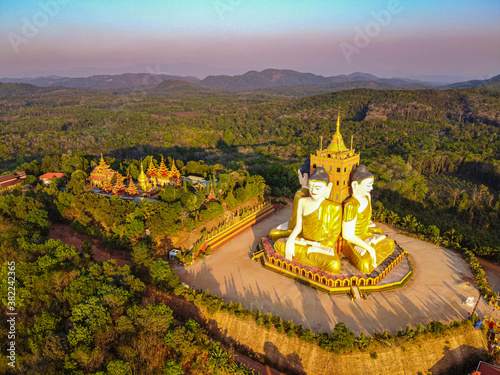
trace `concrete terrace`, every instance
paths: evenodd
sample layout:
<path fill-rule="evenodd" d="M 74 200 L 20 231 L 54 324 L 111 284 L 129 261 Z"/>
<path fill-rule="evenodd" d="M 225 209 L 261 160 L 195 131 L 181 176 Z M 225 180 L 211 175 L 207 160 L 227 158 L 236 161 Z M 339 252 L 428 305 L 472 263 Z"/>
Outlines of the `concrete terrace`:
<path fill-rule="evenodd" d="M 356 334 L 387 330 L 391 333 L 406 328 L 409 323 L 414 328 L 420 323 L 426 325 L 433 320 L 445 322 L 467 318 L 473 309 L 461 303 L 471 295 L 477 300 L 479 293 L 475 285 L 465 281 L 473 279 L 468 265 L 459 254 L 451 250 L 398 234 L 394 229 L 382 225 L 385 233 L 408 251 L 414 275 L 405 287 L 393 291 L 370 294 L 366 300 L 352 302 L 348 295 L 329 295 L 262 267 L 260 262 L 251 261 L 251 255 L 260 239 L 276 226 L 289 220 L 291 209 L 289 204 L 285 209 L 251 228 L 218 249 L 211 255 L 186 268 L 175 265 L 174 270 L 180 280 L 197 289 L 207 289 L 222 297 L 226 301 L 240 302 L 244 308 L 258 309 L 265 313 L 270 312 L 310 329 L 315 333 L 332 331 L 336 323 L 343 322 Z M 489 314 L 500 320 L 500 312 L 489 307 L 483 300 L 478 305 L 477 314 Z"/>

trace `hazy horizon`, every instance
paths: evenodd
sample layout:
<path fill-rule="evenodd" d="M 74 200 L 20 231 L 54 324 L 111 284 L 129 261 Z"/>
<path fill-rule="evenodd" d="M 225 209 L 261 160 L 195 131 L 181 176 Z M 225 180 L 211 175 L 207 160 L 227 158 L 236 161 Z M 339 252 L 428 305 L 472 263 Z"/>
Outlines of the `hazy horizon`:
<path fill-rule="evenodd" d="M 28 0 L 21 3 L 8 0 L 0 8 L 0 29 L 1 37 L 0 77 L 15 77 L 49 75 L 80 77 L 96 74 L 120 74 L 133 67 L 151 73 L 196 76 L 201 79 L 210 74 L 242 74 L 250 70 L 287 69 L 329 76 L 361 71 L 383 77 L 449 76 L 464 79 L 485 79 L 500 73 L 500 1 L 484 0 L 474 2 L 442 0 L 414 2 L 404 1 L 359 1 L 354 4 L 346 0 L 336 2 L 320 1 L 310 4 L 289 0 L 276 2 L 232 0 L 151 2 L 147 4 L 131 1 L 110 0 L 105 3 L 93 0 L 82 3 L 71 0 Z M 172 70 L 163 71 L 162 66 Z"/>

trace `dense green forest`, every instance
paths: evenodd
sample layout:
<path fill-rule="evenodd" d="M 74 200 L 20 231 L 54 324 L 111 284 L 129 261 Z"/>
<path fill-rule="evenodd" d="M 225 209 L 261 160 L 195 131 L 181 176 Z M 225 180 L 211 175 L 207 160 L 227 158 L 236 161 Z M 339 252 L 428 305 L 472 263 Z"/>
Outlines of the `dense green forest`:
<path fill-rule="evenodd" d="M 483 90 L 401 91 L 352 90 L 300 99 L 254 94 L 227 95 L 223 97 L 147 95 L 65 89 L 22 96 L 5 96 L 0 99 L 0 163 L 2 175 L 20 169 L 28 172 L 26 182 L 37 186 L 40 173 L 65 172 L 65 177 L 50 185 L 22 195 L 20 189 L 0 196 L 0 259 L 2 279 L 7 280 L 11 267 L 15 267 L 17 365 L 22 373 L 115 374 L 180 374 L 187 369 L 196 373 L 252 373 L 237 362 L 194 321 L 175 319 L 170 308 L 147 300 L 147 287 L 172 292 L 179 282 L 166 263 L 154 255 L 161 247 L 169 247 L 168 238 L 200 227 L 223 212 L 264 194 L 292 197 L 299 186 L 296 170 L 306 157 L 320 147 L 320 136 L 324 136 L 324 148 L 335 130 L 335 120 L 340 109 L 342 121 L 341 130 L 347 145 L 351 139 L 364 164 L 376 175 L 375 218 L 417 233 L 423 233 L 438 243 L 453 243 L 455 248 L 466 248 L 477 254 L 500 262 L 500 160 L 500 94 Z M 87 179 L 102 152 L 112 169 L 137 179 L 142 164 L 146 169 L 152 155 L 156 164 L 162 154 L 170 167 L 174 161 L 182 174 L 218 178 L 217 201 L 206 202 L 207 190 L 195 190 L 190 184 L 165 188 L 154 203 L 146 200 L 138 205 L 114 196 L 110 198 L 90 193 Z M 119 267 L 113 262 L 93 262 L 88 241 L 80 250 L 46 238 L 52 221 L 71 223 L 73 228 L 105 243 L 109 247 L 129 250 L 132 266 Z M 8 282 L 2 285 L 2 314 L 6 316 L 8 304 Z M 340 344 L 328 335 L 314 338 L 308 331 L 311 342 Z M 3 355 L 0 372 L 8 372 L 8 359 Z M 355 341 L 354 336 L 346 330 L 350 348 Z M 256 315 L 261 324 L 272 325 Z M 1 349 L 5 353 L 9 346 L 3 342 Z M 2 337 L 9 332 L 2 328 Z"/>
<path fill-rule="evenodd" d="M 171 309 L 165 305 L 148 300 L 145 288 L 171 293 L 180 282 L 164 260 L 154 258 L 154 244 L 146 240 L 136 240 L 132 250 L 133 266 L 118 267 L 115 261 L 95 262 L 92 257 L 91 245 L 87 242 L 80 250 L 59 241 L 45 239 L 50 227 L 50 204 L 46 197 L 52 193 L 50 188 L 40 188 L 36 195 L 21 196 L 16 192 L 0 198 L 0 277 L 4 280 L 0 290 L 2 315 L 12 320 L 7 327 L 2 324 L 1 337 L 10 337 L 0 345 L 3 354 L 0 360 L 0 373 L 32 374 L 92 374 L 96 375 L 157 374 L 179 375 L 185 373 L 183 368 L 202 374 L 220 372 L 234 374 L 253 374 L 250 369 L 232 359 L 232 355 L 207 335 L 196 321 L 175 319 Z"/>
<path fill-rule="evenodd" d="M 254 93 L 222 96 L 180 95 L 177 99 L 160 91 L 116 92 L 63 89 L 26 96 L 10 96 L 0 99 L 0 124 L 1 130 L 0 163 L 5 171 L 21 168 L 32 174 L 54 171 L 65 171 L 69 176 L 76 170 L 82 170 L 84 179 L 94 165 L 93 157 L 101 153 L 121 160 L 112 166 L 136 178 L 139 172 L 138 159 L 161 154 L 176 159 L 185 173 L 207 176 L 225 168 L 243 170 L 263 176 L 272 193 L 291 197 L 299 185 L 294 170 L 305 158 L 319 148 L 320 136 L 324 137 L 324 148 L 335 129 L 335 119 L 340 108 L 342 120 L 341 131 L 347 144 L 353 139 L 353 146 L 361 155 L 361 159 L 377 176 L 375 199 L 402 218 L 410 214 L 425 226 L 436 224 L 442 233 L 456 228 L 463 236 L 463 245 L 475 250 L 476 254 L 499 259 L 500 232 L 498 187 L 500 182 L 500 93 L 478 89 L 402 91 L 359 89 L 296 99 Z M 203 169 L 189 168 L 189 162 L 205 161 Z"/>

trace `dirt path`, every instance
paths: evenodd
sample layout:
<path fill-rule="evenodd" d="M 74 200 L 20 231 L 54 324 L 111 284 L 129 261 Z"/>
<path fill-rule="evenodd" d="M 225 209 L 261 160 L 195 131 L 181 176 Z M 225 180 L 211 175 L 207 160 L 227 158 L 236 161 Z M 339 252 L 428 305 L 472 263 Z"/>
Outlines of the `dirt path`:
<path fill-rule="evenodd" d="M 106 261 L 110 259 L 116 259 L 118 266 L 131 265 L 128 252 L 121 250 L 116 250 L 112 251 L 108 249 L 100 242 L 96 239 L 91 238 L 85 235 L 78 233 L 72 229 L 70 225 L 58 223 L 52 223 L 48 237 L 50 239 L 61 240 L 63 243 L 74 246 L 78 249 L 81 249 L 84 240 L 89 241 L 92 245 L 92 252 L 95 260 L 97 261 L 101 260 Z"/>
<path fill-rule="evenodd" d="M 486 260 L 481 258 L 477 257 L 478 261 L 481 265 L 486 275 L 488 281 L 491 286 L 496 293 L 500 295 L 500 265 Z"/>

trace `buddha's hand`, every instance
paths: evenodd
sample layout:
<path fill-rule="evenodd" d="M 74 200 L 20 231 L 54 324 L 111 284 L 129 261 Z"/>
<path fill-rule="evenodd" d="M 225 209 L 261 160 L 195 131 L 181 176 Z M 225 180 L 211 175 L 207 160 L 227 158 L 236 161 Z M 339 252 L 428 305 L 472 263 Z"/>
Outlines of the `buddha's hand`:
<path fill-rule="evenodd" d="M 285 249 L 285 258 L 291 261 L 292 261 L 293 257 L 295 253 L 295 240 L 290 240 L 289 238 L 286 242 Z"/>
<path fill-rule="evenodd" d="M 372 234 L 376 234 L 383 235 L 383 230 L 382 228 L 372 227 L 373 228 L 369 228 L 369 232 Z"/>
<path fill-rule="evenodd" d="M 377 266 L 376 259 L 376 252 L 374 246 L 373 248 L 370 244 L 366 244 L 368 245 L 364 248 L 367 250 L 371 257 L 373 262 L 373 266 L 375 267 Z"/>

